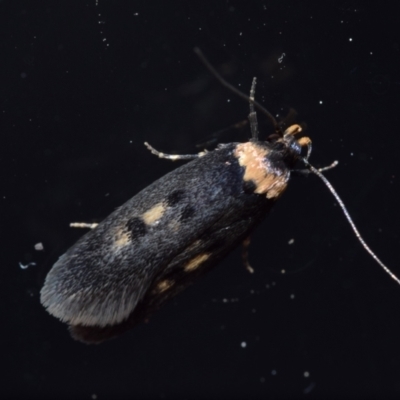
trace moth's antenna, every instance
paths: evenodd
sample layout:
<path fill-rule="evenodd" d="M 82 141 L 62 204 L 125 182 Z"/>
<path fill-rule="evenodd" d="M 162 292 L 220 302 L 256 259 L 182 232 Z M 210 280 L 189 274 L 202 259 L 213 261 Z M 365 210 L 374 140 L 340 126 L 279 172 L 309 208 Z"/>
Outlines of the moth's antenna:
<path fill-rule="evenodd" d="M 254 109 L 255 92 L 256 82 L 256 77 L 253 78 L 253 79 L 249 97 L 250 101 L 250 113 L 248 117 L 249 119 L 252 136 L 253 141 L 254 140 L 258 140 L 258 126 L 257 115 Z"/>
<path fill-rule="evenodd" d="M 281 130 L 276 120 L 272 114 L 253 98 L 254 99 L 250 99 L 250 97 L 240 91 L 224 79 L 222 77 L 209 62 L 199 48 L 195 47 L 194 51 L 199 58 L 205 66 L 210 72 L 221 84 L 240 97 L 245 100 L 253 104 L 262 112 L 269 118 L 276 130 L 280 132 Z"/>
<path fill-rule="evenodd" d="M 358 230 L 349 213 L 342 200 L 337 193 L 330 182 L 328 180 L 319 170 L 312 166 L 306 158 L 302 158 L 302 160 L 306 165 L 310 171 L 319 177 L 325 184 L 331 192 L 335 198 L 343 212 L 345 216 L 353 230 L 357 238 L 361 244 L 364 248 L 371 256 L 382 268 L 389 276 L 399 284 L 400 284 L 400 280 L 378 257 L 371 249 L 364 240 Z"/>

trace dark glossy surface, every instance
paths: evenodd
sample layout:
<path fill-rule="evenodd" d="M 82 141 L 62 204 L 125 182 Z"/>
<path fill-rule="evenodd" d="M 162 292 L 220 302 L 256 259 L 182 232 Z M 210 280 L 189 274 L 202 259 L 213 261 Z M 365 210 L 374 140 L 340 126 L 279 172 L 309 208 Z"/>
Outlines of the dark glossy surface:
<path fill-rule="evenodd" d="M 1 397 L 32 398 L 245 398 L 312 397 L 384 398 L 400 396 L 400 289 L 360 247 L 331 195 L 316 177 L 292 179 L 288 190 L 253 237 L 249 257 L 256 272 L 251 276 L 242 265 L 240 248 L 211 273 L 176 298 L 145 323 L 117 339 L 98 346 L 86 346 L 71 339 L 64 324 L 47 314 L 39 302 L 39 292 L 51 264 L 84 233 L 68 227 L 69 222 L 100 220 L 147 185 L 175 167 L 172 162 L 155 158 L 143 146 L 144 140 L 165 153 L 191 153 L 214 133 L 247 117 L 248 105 L 215 82 L 191 50 L 198 45 L 227 80 L 247 93 L 254 75 L 259 78 L 255 97 L 272 112 L 284 116 L 291 106 L 298 112 L 297 122 L 305 122 L 314 145 L 311 161 L 318 167 L 339 159 L 339 166 L 326 174 L 343 199 L 368 244 L 400 276 L 399 233 L 399 142 L 400 46 L 396 3 L 337 2 L 202 2 L 124 2 L 94 1 L 0 2 L 0 44 L 1 220 L 2 244 L 0 277 L 3 321 Z M 247 129 L 219 134 L 218 142 L 245 141 L 251 134 Z M 273 132 L 260 114 L 260 138 Z M 33 250 L 39 241 L 45 246 L 42 252 Z M 37 265 L 20 269 L 31 261 Z"/>

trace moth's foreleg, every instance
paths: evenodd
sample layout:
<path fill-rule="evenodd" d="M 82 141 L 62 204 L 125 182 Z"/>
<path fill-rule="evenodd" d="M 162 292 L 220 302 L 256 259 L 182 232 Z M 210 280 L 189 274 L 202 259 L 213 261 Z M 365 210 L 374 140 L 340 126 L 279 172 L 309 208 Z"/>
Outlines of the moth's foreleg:
<path fill-rule="evenodd" d="M 166 154 L 162 152 L 160 152 L 155 149 L 149 144 L 146 141 L 144 144 L 151 153 L 159 157 L 160 158 L 168 159 L 173 161 L 180 160 L 191 160 L 204 156 L 207 152 L 208 151 L 204 151 L 197 154 L 175 155 L 177 154 Z"/>
<path fill-rule="evenodd" d="M 245 266 L 249 273 L 254 273 L 254 269 L 252 267 L 249 262 L 249 248 L 251 240 L 250 236 L 249 235 L 242 243 L 242 259 Z"/>
<path fill-rule="evenodd" d="M 72 222 L 74 223 L 70 223 L 70 227 L 75 228 L 84 228 L 93 229 L 97 227 L 98 225 L 98 223 L 92 223 L 76 222 Z"/>
<path fill-rule="evenodd" d="M 290 172 L 296 175 L 308 176 L 311 172 L 312 173 L 309 169 L 305 168 L 306 169 L 294 169 Z M 319 172 L 322 172 L 327 171 L 334 168 L 338 165 L 339 162 L 336 160 L 329 165 L 318 169 Z"/>

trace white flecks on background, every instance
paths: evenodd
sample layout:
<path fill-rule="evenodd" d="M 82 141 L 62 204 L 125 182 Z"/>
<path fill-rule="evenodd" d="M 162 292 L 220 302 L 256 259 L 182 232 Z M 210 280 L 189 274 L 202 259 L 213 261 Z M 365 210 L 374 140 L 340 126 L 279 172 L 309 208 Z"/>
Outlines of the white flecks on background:
<path fill-rule="evenodd" d="M 98 24 L 101 25 L 105 25 L 105 21 L 101 19 L 101 15 L 100 13 L 96 14 L 98 15 Z M 106 42 L 107 40 L 108 39 L 104 37 L 102 38 L 102 42 Z M 96 1 L 95 3 L 96 7 L 99 6 L 99 1 L 97 0 Z M 100 30 L 100 33 L 103 37 L 103 34 L 104 34 L 102 30 Z M 106 43 L 106 47 L 109 47 L 109 45 L 110 44 Z"/>
<path fill-rule="evenodd" d="M 224 304 L 230 303 L 234 303 L 239 301 L 239 298 L 230 298 L 232 299 L 223 298 L 222 301 L 222 303 L 226 303 Z M 216 299 L 212 299 L 213 302 L 220 302 L 220 300 Z"/>
<path fill-rule="evenodd" d="M 305 371 L 303 374 L 304 377 L 307 378 L 311 375 L 310 374 L 309 371 Z"/>
<path fill-rule="evenodd" d="M 284 270 L 283 268 L 281 271 L 281 274 L 285 274 L 286 272 L 285 268 Z"/>
<path fill-rule="evenodd" d="M 349 38 L 349 42 L 352 42 L 354 40 L 351 38 Z"/>
<path fill-rule="evenodd" d="M 293 299 L 295 298 L 295 294 L 291 294 L 290 297 L 290 299 L 294 300 Z"/>
<path fill-rule="evenodd" d="M 319 104 L 323 104 L 323 101 L 321 100 L 320 99 Z"/>
<path fill-rule="evenodd" d="M 283 58 L 287 55 L 285 53 L 281 53 L 283 54 L 278 58 L 278 62 L 281 63 L 283 62 Z"/>
<path fill-rule="evenodd" d="M 294 244 L 295 240 L 294 238 L 293 238 L 289 240 L 288 243 L 290 245 Z"/>
<path fill-rule="evenodd" d="M 241 341 L 241 346 L 242 348 L 246 348 L 247 347 L 247 343 L 243 341 L 242 343 Z"/>
<path fill-rule="evenodd" d="M 34 262 L 29 262 L 29 263 L 24 265 L 20 262 L 19 261 L 19 265 L 21 269 L 26 269 L 31 266 L 36 266 L 36 263 Z"/>
<path fill-rule="evenodd" d="M 275 376 L 277 373 L 277 372 L 275 369 L 271 371 L 271 375 Z"/>
<path fill-rule="evenodd" d="M 40 251 L 44 250 L 44 247 L 42 243 L 40 241 L 38 244 L 37 242 L 34 246 L 34 249 L 38 251 Z"/>

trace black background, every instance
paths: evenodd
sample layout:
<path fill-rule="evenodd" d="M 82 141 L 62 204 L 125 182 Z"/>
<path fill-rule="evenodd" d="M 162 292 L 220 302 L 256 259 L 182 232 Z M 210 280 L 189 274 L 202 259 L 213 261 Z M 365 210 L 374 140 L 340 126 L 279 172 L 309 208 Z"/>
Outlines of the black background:
<path fill-rule="evenodd" d="M 153 316 L 148 324 L 142 325 L 119 338 L 97 346 L 86 346 L 71 339 L 64 325 L 46 313 L 39 301 L 39 291 L 50 265 L 84 232 L 67 227 L 73 221 L 99 221 L 145 186 L 178 165 L 153 156 L 142 146 L 145 140 L 166 153 L 192 153 L 215 132 L 248 117 L 248 105 L 217 84 L 191 50 L 198 45 L 227 80 L 247 93 L 253 76 L 258 76 L 256 98 L 276 115 L 284 116 L 290 106 L 298 112 L 297 122 L 305 122 L 314 145 L 312 161 L 318 167 L 339 159 L 339 166 L 326 174 L 346 203 L 365 239 L 390 267 L 400 276 L 398 192 L 400 174 L 399 157 L 400 43 L 397 2 L 329 1 L 232 1 L 200 2 L 178 1 L 91 1 L 0 1 L 0 21 L 1 249 L 2 380 L 0 397 L 49 398 L 253 398 L 310 397 L 384 398 L 400 396 L 400 288 L 362 249 L 329 192 L 316 177 L 293 178 L 287 192 L 253 236 L 250 255 L 255 275 L 244 270 L 239 248 L 216 269 Z M 237 132 L 224 132 L 219 142 L 238 140 Z M 261 136 L 271 134 L 271 127 L 265 122 Z M 43 252 L 33 250 L 38 241 L 44 244 Z M 22 270 L 20 265 L 35 261 L 36 265 Z M 239 140 L 246 141 L 251 133 L 244 131 Z"/>

